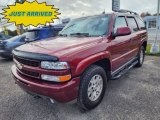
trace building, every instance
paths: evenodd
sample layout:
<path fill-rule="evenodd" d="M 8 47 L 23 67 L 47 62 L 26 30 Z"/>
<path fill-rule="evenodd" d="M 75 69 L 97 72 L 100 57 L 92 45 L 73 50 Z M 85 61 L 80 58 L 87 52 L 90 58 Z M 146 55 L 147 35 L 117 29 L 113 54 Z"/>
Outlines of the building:
<path fill-rule="evenodd" d="M 148 33 L 148 39 L 149 43 L 153 43 L 156 38 L 156 27 L 158 24 L 158 38 L 157 42 L 160 43 L 160 17 L 159 15 L 158 22 L 157 24 L 157 16 L 147 16 L 143 18 L 144 22 L 145 22 Z"/>
<path fill-rule="evenodd" d="M 145 17 L 144 18 L 144 19 L 147 29 L 156 29 L 157 21 L 157 16 L 147 16 Z M 159 19 L 158 22 L 158 26 L 160 30 L 160 15 L 158 19 Z"/>

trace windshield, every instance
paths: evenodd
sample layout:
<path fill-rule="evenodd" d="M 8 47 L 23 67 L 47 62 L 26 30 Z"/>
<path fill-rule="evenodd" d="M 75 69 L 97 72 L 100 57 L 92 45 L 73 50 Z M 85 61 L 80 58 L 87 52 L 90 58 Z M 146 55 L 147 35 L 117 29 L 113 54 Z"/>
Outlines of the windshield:
<path fill-rule="evenodd" d="M 0 40 L 3 40 L 11 38 L 10 36 L 2 34 L 0 34 Z"/>
<path fill-rule="evenodd" d="M 25 36 L 24 34 L 16 36 L 15 36 L 9 39 L 8 39 L 4 41 L 11 42 L 19 42 L 19 41 L 22 37 L 26 37 Z"/>
<path fill-rule="evenodd" d="M 108 33 L 109 17 L 110 19 L 109 15 L 104 15 L 106 16 L 97 16 L 84 18 L 78 19 L 72 21 L 67 25 L 66 26 L 59 34 L 59 35 L 64 36 L 82 35 L 89 36 L 102 36 L 107 34 Z"/>
<path fill-rule="evenodd" d="M 22 36 L 21 34 L 20 36 L 16 36 L 6 40 L 5 41 L 11 42 L 15 42 L 21 38 Z"/>
<path fill-rule="evenodd" d="M 25 33 L 27 39 L 28 38 L 29 40 L 33 40 L 38 37 L 38 35 L 39 31 L 29 31 Z"/>

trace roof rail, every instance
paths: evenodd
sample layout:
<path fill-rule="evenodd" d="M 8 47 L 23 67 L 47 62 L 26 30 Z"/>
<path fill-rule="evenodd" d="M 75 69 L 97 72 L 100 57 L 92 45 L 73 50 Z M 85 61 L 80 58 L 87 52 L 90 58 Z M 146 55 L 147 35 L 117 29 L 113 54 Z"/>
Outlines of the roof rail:
<path fill-rule="evenodd" d="M 138 13 L 132 11 L 121 9 L 114 12 L 124 13 L 128 13 L 138 15 Z"/>

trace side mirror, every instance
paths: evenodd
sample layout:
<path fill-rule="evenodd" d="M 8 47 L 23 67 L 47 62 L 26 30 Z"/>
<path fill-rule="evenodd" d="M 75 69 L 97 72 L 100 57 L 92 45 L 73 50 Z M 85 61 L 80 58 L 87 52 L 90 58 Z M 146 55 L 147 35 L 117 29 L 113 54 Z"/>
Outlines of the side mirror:
<path fill-rule="evenodd" d="M 131 29 L 128 27 L 120 27 L 122 28 L 117 28 L 117 30 L 115 34 L 114 33 L 114 37 L 120 36 L 124 36 L 132 34 L 131 33 Z"/>

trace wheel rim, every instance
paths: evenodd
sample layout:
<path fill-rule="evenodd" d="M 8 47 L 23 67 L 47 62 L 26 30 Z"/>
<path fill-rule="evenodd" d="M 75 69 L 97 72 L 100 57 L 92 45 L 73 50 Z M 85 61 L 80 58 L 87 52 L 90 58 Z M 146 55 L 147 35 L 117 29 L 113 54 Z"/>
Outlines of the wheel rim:
<path fill-rule="evenodd" d="M 94 75 L 91 79 L 88 86 L 88 98 L 92 101 L 96 101 L 100 96 L 102 92 L 103 86 L 103 79 L 101 75 Z"/>
<path fill-rule="evenodd" d="M 140 57 L 140 63 L 142 64 L 143 63 L 144 55 L 143 50 L 141 50 Z"/>

